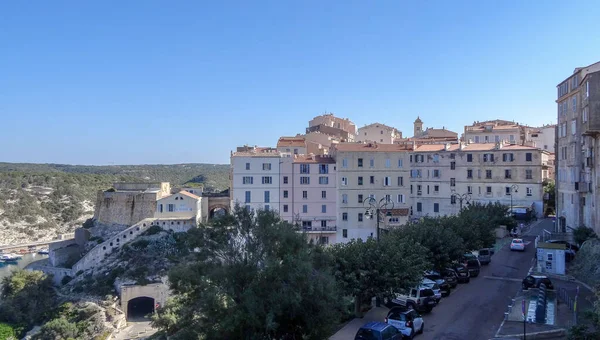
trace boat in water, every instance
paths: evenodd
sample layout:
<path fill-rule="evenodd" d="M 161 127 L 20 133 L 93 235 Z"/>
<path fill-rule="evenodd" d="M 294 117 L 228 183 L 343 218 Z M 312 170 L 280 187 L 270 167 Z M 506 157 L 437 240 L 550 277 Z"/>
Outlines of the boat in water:
<path fill-rule="evenodd" d="M 7 254 L 0 254 L 0 261 L 7 262 L 17 262 L 18 258 L 19 259 L 23 257 L 15 254 L 9 253 Z"/>
<path fill-rule="evenodd" d="M 48 248 L 45 248 L 41 249 L 37 252 L 38 254 L 47 255 L 49 254 L 49 250 Z"/>

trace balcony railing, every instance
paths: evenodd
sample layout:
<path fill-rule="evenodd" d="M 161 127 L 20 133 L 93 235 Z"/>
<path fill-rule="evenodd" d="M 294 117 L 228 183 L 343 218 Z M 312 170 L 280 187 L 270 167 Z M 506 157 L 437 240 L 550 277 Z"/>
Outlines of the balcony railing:
<path fill-rule="evenodd" d="M 302 231 L 307 232 L 313 232 L 317 233 L 328 232 L 336 232 L 337 230 L 337 226 L 302 226 L 301 229 Z"/>

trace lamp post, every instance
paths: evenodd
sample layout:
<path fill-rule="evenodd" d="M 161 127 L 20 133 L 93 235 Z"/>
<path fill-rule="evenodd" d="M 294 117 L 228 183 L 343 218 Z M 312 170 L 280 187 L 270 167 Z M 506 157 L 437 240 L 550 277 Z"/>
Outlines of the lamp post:
<path fill-rule="evenodd" d="M 510 193 L 510 208 L 511 216 L 515 217 L 514 216 L 513 207 L 513 192 L 516 193 L 518 193 L 518 185 L 514 184 L 509 187 Z"/>
<path fill-rule="evenodd" d="M 380 215 L 382 212 L 382 210 L 386 211 L 394 208 L 394 202 L 386 197 L 377 200 L 373 197 L 369 197 L 363 201 L 363 205 L 367 208 L 365 214 L 366 218 L 371 218 L 376 215 L 376 224 L 377 230 L 376 229 L 377 242 L 380 238 L 380 230 L 379 226 L 380 222 Z"/>
<path fill-rule="evenodd" d="M 454 198 L 459 200 L 460 207 L 460 211 L 462 211 L 463 207 L 463 201 L 465 201 L 468 206 L 470 203 L 471 198 L 471 194 L 469 193 L 460 194 L 455 192 L 456 191 L 452 190 L 451 198 L 454 197 Z"/>

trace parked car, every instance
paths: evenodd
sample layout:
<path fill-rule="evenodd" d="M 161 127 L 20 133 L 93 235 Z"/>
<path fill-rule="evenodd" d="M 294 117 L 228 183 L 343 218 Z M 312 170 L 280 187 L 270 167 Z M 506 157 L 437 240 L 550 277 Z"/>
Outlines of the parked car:
<path fill-rule="evenodd" d="M 470 274 L 466 266 L 465 266 L 461 264 L 456 264 L 450 269 L 455 271 L 457 275 L 458 282 L 461 283 L 469 283 L 470 281 Z"/>
<path fill-rule="evenodd" d="M 469 273 L 470 277 L 477 277 L 479 274 L 481 265 L 478 259 L 474 258 L 473 259 L 469 259 L 464 262 L 463 264 L 467 269 Z"/>
<path fill-rule="evenodd" d="M 439 303 L 442 297 L 442 293 L 440 288 L 438 284 L 434 281 L 424 278 L 421 283 L 421 287 L 423 287 L 431 289 L 434 293 L 435 298 L 436 300 L 436 304 Z"/>
<path fill-rule="evenodd" d="M 543 275 L 529 275 L 523 279 L 522 284 L 522 290 L 526 290 L 530 288 L 539 288 L 542 283 L 546 285 L 547 289 L 554 289 L 553 285 L 551 281 L 547 276 Z"/>
<path fill-rule="evenodd" d="M 354 339 L 357 340 L 400 340 L 404 338 L 404 335 L 395 327 L 386 323 L 380 322 L 369 322 L 361 327 L 357 332 Z"/>
<path fill-rule="evenodd" d="M 445 281 L 449 284 L 451 288 L 455 288 L 457 286 L 458 282 L 458 274 L 453 270 L 449 268 L 445 268 L 447 269 L 442 270 L 440 274 L 441 274 Z"/>
<path fill-rule="evenodd" d="M 481 264 L 485 265 L 489 265 L 490 261 L 491 263 L 491 258 L 492 254 L 489 248 L 484 248 L 479 250 L 477 258 Z"/>
<path fill-rule="evenodd" d="M 417 334 L 422 334 L 424 329 L 424 321 L 420 314 L 419 314 L 414 310 L 403 307 L 394 307 L 389 311 L 385 320 L 386 323 L 395 327 L 403 334 L 405 338 L 411 339 Z"/>
<path fill-rule="evenodd" d="M 423 287 L 411 288 L 408 292 L 394 293 L 392 298 L 384 297 L 384 303 L 387 307 L 402 306 L 421 312 L 430 312 L 437 304 L 434 291 L 428 288 Z"/>
<path fill-rule="evenodd" d="M 451 290 L 451 286 L 442 276 L 442 275 L 436 272 L 432 271 L 428 272 L 426 272 L 424 276 L 425 278 L 433 281 L 439 286 L 442 297 L 445 297 L 450 295 Z"/>
<path fill-rule="evenodd" d="M 525 245 L 523 239 L 517 238 L 516 238 L 511 241 L 510 248 L 511 251 L 525 251 Z"/>

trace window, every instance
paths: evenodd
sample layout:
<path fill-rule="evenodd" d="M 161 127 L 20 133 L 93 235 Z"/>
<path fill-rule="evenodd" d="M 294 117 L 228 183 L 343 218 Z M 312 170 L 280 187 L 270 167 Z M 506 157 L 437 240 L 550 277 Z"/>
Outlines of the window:
<path fill-rule="evenodd" d="M 511 153 L 503 153 L 503 162 L 513 162 L 514 160 L 514 155 Z"/>
<path fill-rule="evenodd" d="M 474 138 L 475 143 L 479 143 L 480 141 L 480 137 L 479 136 L 475 136 L 475 140 Z"/>
<path fill-rule="evenodd" d="M 348 233 L 347 229 L 343 229 L 342 232 L 343 234 L 343 238 L 347 238 L 348 237 Z"/>
<path fill-rule="evenodd" d="M 374 184 L 375 180 L 375 176 L 370 176 L 370 181 L 369 179 L 370 184 Z"/>
<path fill-rule="evenodd" d="M 342 161 L 342 168 L 347 168 L 348 166 L 348 161 L 345 157 Z"/>
<path fill-rule="evenodd" d="M 269 211 L 270 209 L 270 205 L 265 205 L 264 207 L 265 211 Z"/>
<path fill-rule="evenodd" d="M 526 161 L 531 162 L 532 160 L 532 153 L 526 153 Z"/>
<path fill-rule="evenodd" d="M 472 194 L 473 193 L 472 190 L 472 186 L 467 186 L 467 192 L 468 194 Z"/>
<path fill-rule="evenodd" d="M 288 176 L 284 176 L 283 179 L 283 184 L 288 184 Z"/>
<path fill-rule="evenodd" d="M 453 204 L 456 204 L 456 197 L 457 196 L 453 195 L 449 198 L 451 198 L 451 202 L 449 203 Z"/>
<path fill-rule="evenodd" d="M 483 161 L 486 162 L 494 162 L 494 154 L 486 153 L 487 154 L 483 154 Z"/>
<path fill-rule="evenodd" d="M 433 163 L 439 163 L 439 156 L 438 154 L 434 154 L 433 157 Z"/>
<path fill-rule="evenodd" d="M 385 196 L 385 200 L 386 202 L 390 202 L 392 201 L 391 196 L 392 195 L 386 194 Z"/>
<path fill-rule="evenodd" d="M 370 160 L 370 166 L 371 168 L 375 166 L 375 161 L 372 157 Z"/>
<path fill-rule="evenodd" d="M 251 192 L 249 191 L 245 191 L 245 203 L 250 203 L 251 201 Z"/>
<path fill-rule="evenodd" d="M 434 193 L 439 193 L 439 185 L 434 185 Z"/>
<path fill-rule="evenodd" d="M 296 148 L 294 148 L 294 154 L 298 154 L 298 149 Z"/>
<path fill-rule="evenodd" d="M 469 169 L 467 171 L 467 178 L 469 179 L 473 178 L 473 170 Z"/>
<path fill-rule="evenodd" d="M 486 170 L 486 179 L 492 179 L 492 170 Z"/>
<path fill-rule="evenodd" d="M 341 177 L 341 185 L 343 186 L 347 186 L 348 183 L 347 178 L 348 177 Z"/>
<path fill-rule="evenodd" d="M 348 198 L 347 194 L 342 194 L 342 203 L 347 204 L 348 202 Z"/>
<path fill-rule="evenodd" d="M 402 194 L 398 194 L 397 197 L 397 203 L 405 203 L 404 195 Z"/>
<path fill-rule="evenodd" d="M 417 195 L 421 195 L 422 193 L 422 187 L 421 185 L 417 185 Z"/>
<path fill-rule="evenodd" d="M 526 179 L 532 179 L 532 170 L 526 170 Z"/>
<path fill-rule="evenodd" d="M 322 199 L 326 199 L 327 197 L 327 192 L 323 190 L 321 193 L 322 193 Z"/>
<path fill-rule="evenodd" d="M 288 198 L 288 190 L 284 190 L 283 193 L 283 198 Z"/>
<path fill-rule="evenodd" d="M 264 202 L 266 203 L 270 203 L 270 191 L 264 191 Z"/>
<path fill-rule="evenodd" d="M 391 184 L 391 177 L 384 177 L 384 186 L 390 186 Z"/>
<path fill-rule="evenodd" d="M 306 204 L 302 206 L 302 212 L 304 213 L 308 213 L 308 204 L 307 206 Z"/>
<path fill-rule="evenodd" d="M 162 213 L 163 211 L 163 204 L 159 204 L 158 209 L 159 213 Z"/>
<path fill-rule="evenodd" d="M 450 186 L 453 187 L 455 186 L 455 178 L 450 178 Z"/>
<path fill-rule="evenodd" d="M 358 222 L 362 222 L 363 220 L 363 213 L 358 213 Z"/>
<path fill-rule="evenodd" d="M 413 186 L 411 183 L 410 188 L 410 194 L 413 194 Z"/>
<path fill-rule="evenodd" d="M 434 169 L 433 172 L 433 178 L 440 178 L 440 170 L 436 169 Z"/>
<path fill-rule="evenodd" d="M 262 179 L 262 184 L 272 184 L 272 177 L 270 176 L 263 176 Z"/>
<path fill-rule="evenodd" d="M 253 177 L 251 176 L 244 176 L 243 179 L 243 184 L 253 184 Z"/>
<path fill-rule="evenodd" d="M 576 96 L 573 96 L 572 101 L 572 112 L 574 113 L 576 112 L 577 104 Z"/>
<path fill-rule="evenodd" d="M 515 141 L 515 136 L 514 135 L 510 135 L 509 138 L 510 141 L 513 142 Z"/>
<path fill-rule="evenodd" d="M 310 184 L 310 177 L 306 176 L 302 176 L 301 178 L 300 176 L 300 184 L 302 185 L 306 185 Z"/>
<path fill-rule="evenodd" d="M 386 168 L 390 168 L 391 166 L 391 160 L 389 159 L 385 159 L 385 166 Z"/>
<path fill-rule="evenodd" d="M 588 107 L 586 107 L 583 109 L 582 116 L 582 120 L 583 122 L 587 122 L 588 120 L 588 115 L 589 115 L 588 111 Z"/>
<path fill-rule="evenodd" d="M 421 202 L 417 202 L 417 212 L 422 212 L 422 204 Z"/>
<path fill-rule="evenodd" d="M 380 132 L 380 134 L 383 134 L 384 133 L 382 129 Z"/>
<path fill-rule="evenodd" d="M 358 178 L 358 185 L 363 185 L 363 178 L 364 177 L 360 176 Z"/>
<path fill-rule="evenodd" d="M 310 172 L 310 164 L 300 164 L 300 173 L 303 174 L 309 174 Z"/>
<path fill-rule="evenodd" d="M 456 162 L 454 161 L 453 160 L 450 164 L 450 166 L 451 170 L 455 170 L 456 168 Z"/>
<path fill-rule="evenodd" d="M 398 186 L 402 186 L 404 185 L 403 181 L 403 177 L 402 176 L 398 176 L 400 177 L 397 177 L 397 184 Z"/>
<path fill-rule="evenodd" d="M 473 160 L 472 154 L 467 154 L 467 162 L 472 162 Z"/>
<path fill-rule="evenodd" d="M 321 213 L 322 211 L 322 213 L 326 213 L 327 211 L 327 206 L 326 205 L 322 205 Z"/>
<path fill-rule="evenodd" d="M 398 159 L 398 168 L 402 168 L 403 166 L 403 161 L 402 159 Z"/>
<path fill-rule="evenodd" d="M 330 173 L 328 171 L 328 164 L 319 164 L 319 174 L 326 174 Z"/>
<path fill-rule="evenodd" d="M 250 163 L 245 163 L 245 168 L 246 170 L 250 170 Z"/>
<path fill-rule="evenodd" d="M 319 184 L 324 185 L 328 185 L 328 177 L 326 176 L 320 176 L 319 179 Z"/>
<path fill-rule="evenodd" d="M 485 136 L 484 135 L 485 143 L 489 142 L 489 136 Z"/>
<path fill-rule="evenodd" d="M 420 178 L 421 176 L 421 170 L 419 169 L 414 169 L 412 170 L 411 171 L 411 178 Z"/>
<path fill-rule="evenodd" d="M 363 160 L 362 158 L 358 158 L 358 167 L 363 167 Z"/>
<path fill-rule="evenodd" d="M 348 219 L 348 213 L 344 212 L 343 214 L 342 212 L 342 219 L 343 221 L 347 221 Z"/>
<path fill-rule="evenodd" d="M 286 204 L 284 205 L 283 206 L 283 212 L 286 213 L 288 212 L 288 205 Z"/>
<path fill-rule="evenodd" d="M 586 84 L 586 98 L 589 97 L 589 81 L 587 81 Z"/>
<path fill-rule="evenodd" d="M 307 199 L 308 197 L 308 191 L 304 190 L 303 192 L 302 190 L 302 197 L 303 199 Z"/>
<path fill-rule="evenodd" d="M 491 186 L 487 186 L 486 189 L 486 194 L 492 194 L 492 188 Z"/>
<path fill-rule="evenodd" d="M 511 187 L 505 187 L 505 195 L 510 196 L 511 196 Z"/>
<path fill-rule="evenodd" d="M 358 202 L 359 204 L 363 203 L 364 199 L 363 201 L 363 194 L 358 194 Z"/>
<path fill-rule="evenodd" d="M 505 179 L 510 179 L 512 178 L 512 174 L 511 169 L 505 169 Z"/>
<path fill-rule="evenodd" d="M 262 165 L 262 169 L 265 170 L 271 170 L 271 163 L 263 163 Z"/>
<path fill-rule="evenodd" d="M 500 140 L 499 136 L 497 135 L 495 135 L 495 142 L 499 142 Z"/>
<path fill-rule="evenodd" d="M 576 120 L 572 120 L 571 123 L 571 131 L 572 135 L 575 135 L 576 133 Z"/>
<path fill-rule="evenodd" d="M 435 213 L 439 213 L 439 203 L 434 203 L 434 211 Z"/>

